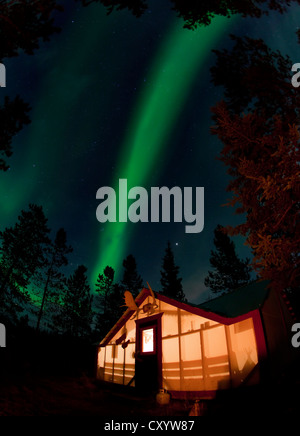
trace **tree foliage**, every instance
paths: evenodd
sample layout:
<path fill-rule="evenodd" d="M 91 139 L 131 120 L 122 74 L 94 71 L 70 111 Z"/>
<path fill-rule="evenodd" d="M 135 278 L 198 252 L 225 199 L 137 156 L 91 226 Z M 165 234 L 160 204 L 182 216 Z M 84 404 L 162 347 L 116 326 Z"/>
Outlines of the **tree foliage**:
<path fill-rule="evenodd" d="M 29 124 L 30 120 L 28 114 L 30 110 L 29 105 L 22 100 L 18 95 L 13 101 L 9 97 L 5 97 L 4 102 L 2 106 L 0 106 L 0 170 L 7 171 L 9 167 L 6 162 L 6 158 L 10 157 L 12 154 L 12 139 L 23 127 L 25 125 Z"/>
<path fill-rule="evenodd" d="M 18 0 L 4 1 L 0 1 L 0 63 L 6 58 L 17 56 L 23 51 L 27 54 L 31 55 L 39 48 L 40 42 L 49 40 L 50 36 L 60 30 L 54 23 L 53 13 L 57 10 L 62 10 L 62 7 L 55 1 L 36 0 L 32 1 L 26 0 Z M 25 125 L 30 123 L 29 113 L 30 107 L 18 95 L 13 101 L 5 96 L 4 103 L 0 108 L 0 170 L 6 171 L 9 167 L 5 159 L 12 155 L 12 139 Z"/>
<path fill-rule="evenodd" d="M 39 270 L 35 282 L 41 294 L 42 294 L 37 323 L 36 330 L 39 330 L 42 317 L 46 305 L 49 298 L 57 297 L 59 292 L 64 291 L 65 277 L 61 269 L 66 266 L 68 263 L 67 255 L 73 251 L 71 246 L 67 246 L 67 238 L 65 230 L 62 228 L 57 231 L 55 239 L 46 249 L 45 257 L 45 261 L 43 265 Z"/>
<path fill-rule="evenodd" d="M 109 331 L 122 315 L 126 309 L 124 299 L 124 287 L 119 283 L 114 283 L 111 290 L 110 294 L 108 296 L 108 308 L 106 313 L 106 317 L 104 325 L 106 325 L 106 332 Z"/>
<path fill-rule="evenodd" d="M 162 266 L 161 275 L 161 279 L 162 293 L 167 296 L 175 299 L 179 301 L 186 301 L 182 286 L 182 278 L 179 277 L 179 267 L 175 263 L 174 255 L 172 250 L 170 242 L 168 242 L 163 259 Z"/>
<path fill-rule="evenodd" d="M 99 273 L 96 284 L 95 285 L 97 296 L 98 294 L 99 305 L 101 308 L 104 315 L 106 314 L 108 306 L 108 296 L 112 290 L 115 272 L 113 268 L 109 266 L 106 266 L 102 274 Z"/>
<path fill-rule="evenodd" d="M 268 14 L 269 10 L 275 10 L 282 13 L 286 11 L 287 7 L 291 5 L 294 1 L 274 0 L 246 0 L 242 1 L 234 0 L 227 0 L 223 1 L 217 0 L 202 1 L 184 0 L 170 0 L 173 4 L 173 8 L 177 13 L 178 16 L 184 19 L 185 27 L 190 29 L 194 29 L 199 25 L 209 25 L 213 17 L 217 15 L 227 17 L 238 14 L 244 17 L 253 17 L 257 18 Z M 294 0 L 298 3 L 298 0 Z"/>
<path fill-rule="evenodd" d="M 148 9 L 147 1 L 143 0 L 127 0 L 123 1 L 117 0 L 76 0 L 81 2 L 83 6 L 87 6 L 93 3 L 100 3 L 104 5 L 106 9 L 108 14 L 112 13 L 115 10 L 119 11 L 120 10 L 127 9 L 132 12 L 134 16 L 138 17 L 142 16 L 144 12 Z"/>
<path fill-rule="evenodd" d="M 214 240 L 215 250 L 211 251 L 210 263 L 213 268 L 213 271 L 209 271 L 208 275 L 205 279 L 204 283 L 208 287 L 215 293 L 221 292 L 224 293 L 246 284 L 250 281 L 250 272 L 249 259 L 242 260 L 237 256 L 234 243 L 225 232 L 222 226 L 218 225 L 214 231 Z"/>
<path fill-rule="evenodd" d="M 0 232 L 0 308 L 3 314 L 15 321 L 18 313 L 22 311 L 25 303 L 28 302 L 29 297 L 26 289 L 32 277 L 38 268 L 42 266 L 44 262 L 44 251 L 50 241 L 48 237 L 49 229 L 47 226 L 47 220 L 41 207 L 36 205 L 30 204 L 28 210 L 21 211 L 16 224 Z"/>
<path fill-rule="evenodd" d="M 263 40 L 231 35 L 231 40 L 236 43 L 231 50 L 213 50 L 216 56 L 216 63 L 211 69 L 212 80 L 215 86 L 224 86 L 224 98 L 229 113 L 241 115 L 244 113 L 253 112 L 257 115 L 263 117 L 266 123 L 263 129 L 271 131 L 274 124 L 274 115 L 286 118 L 286 125 L 296 123 L 299 119 L 300 97 L 299 91 L 291 86 L 291 67 L 293 63 L 288 56 L 284 56 L 278 51 L 271 50 Z"/>
<path fill-rule="evenodd" d="M 274 125 L 274 131 L 272 135 L 262 133 L 257 136 L 257 130 L 263 131 L 264 119 L 259 117 L 255 114 L 249 114 L 242 117 L 230 115 L 224 104 L 220 104 L 213 110 L 218 117 L 218 124 L 217 133 L 225 145 L 221 154 L 221 159 L 230 169 L 229 173 L 234 176 L 227 187 L 234 195 L 228 204 L 232 206 L 240 206 L 236 209 L 237 213 L 246 215 L 246 221 L 234 227 L 228 227 L 231 234 L 240 234 L 246 237 L 247 242 L 254 252 L 253 265 L 262 278 L 270 280 L 282 289 L 296 287 L 299 282 L 299 260 L 298 251 L 300 239 L 299 226 L 299 196 L 300 192 L 299 175 L 299 132 L 296 126 L 290 126 L 288 132 L 281 119 L 277 119 Z"/>
<path fill-rule="evenodd" d="M 96 285 L 96 301 L 95 305 L 97 310 L 96 315 L 95 329 L 100 336 L 104 336 L 117 321 L 125 311 L 124 291 L 129 288 L 125 284 L 134 286 L 139 283 L 139 276 L 137 273 L 135 260 L 132 256 L 128 256 L 124 261 L 125 269 L 123 279 L 120 283 L 114 282 L 115 270 L 108 266 L 104 269 L 103 274 L 99 274 Z M 136 268 L 132 268 L 134 264 Z"/>
<path fill-rule="evenodd" d="M 133 296 L 135 296 L 140 292 L 143 285 L 143 281 L 141 277 L 138 273 L 137 268 L 136 261 L 133 255 L 130 254 L 124 259 L 123 264 L 124 270 L 123 275 L 122 282 L 121 282 L 125 290 L 127 290 L 131 292 Z"/>
<path fill-rule="evenodd" d="M 15 225 L 0 232 L 0 240 L 1 244 L 0 251 L 0 296 L 4 293 L 6 288 L 10 286 L 26 287 L 36 270 L 43 265 L 45 259 L 44 254 L 44 250 L 50 241 L 48 235 L 50 230 L 47 226 L 47 219 L 44 214 L 42 207 L 30 203 L 28 210 L 24 211 L 22 210 Z"/>
<path fill-rule="evenodd" d="M 88 283 L 88 279 L 86 274 L 87 268 L 83 265 L 79 265 L 71 276 L 68 278 L 65 291 L 62 295 L 60 303 L 61 305 L 61 312 L 57 319 L 58 324 L 61 326 L 63 332 L 76 338 L 88 336 L 91 331 L 92 315 L 93 317 L 92 306 L 92 297 L 90 291 L 90 287 Z"/>
<path fill-rule="evenodd" d="M 212 74 L 217 84 L 223 84 L 225 88 L 225 101 L 219 102 L 213 109 L 214 125 L 211 130 L 224 143 L 220 158 L 227 167 L 231 178 L 227 189 L 234 194 L 228 204 L 237 208 L 236 213 L 245 215 L 245 222 L 234 227 L 228 227 L 230 234 L 240 234 L 246 237 L 246 241 L 254 253 L 253 265 L 261 277 L 269 280 L 281 290 L 296 288 L 299 281 L 299 227 L 298 223 L 299 203 L 299 95 L 290 83 L 290 64 L 278 53 L 267 50 L 267 66 L 265 62 L 266 45 L 248 38 L 243 43 L 240 39 L 230 54 L 226 53 L 226 63 L 232 65 L 234 83 L 225 74 L 221 80 L 221 65 L 225 53 L 218 52 L 219 61 Z M 256 71 L 262 75 L 272 71 L 267 77 L 264 88 L 260 83 Z M 239 65 L 243 65 L 244 58 L 248 58 L 243 73 L 238 77 L 235 73 Z M 253 66 L 257 65 L 256 59 L 261 59 L 257 71 Z M 248 82 L 250 90 L 242 95 Z M 245 54 L 241 53 L 240 47 L 245 48 Z M 247 113 L 242 113 L 242 109 L 249 109 Z M 237 52 L 242 57 L 236 60 Z M 258 47 L 264 47 L 261 52 Z M 246 75 L 247 82 L 243 82 Z"/>
<path fill-rule="evenodd" d="M 35 50 L 39 48 L 40 41 L 47 41 L 51 35 L 59 31 L 59 28 L 54 23 L 53 12 L 57 10 L 62 10 L 62 7 L 54 0 L 32 0 L 12 0 L 8 1 L 2 0 L 0 3 L 0 40 L 2 41 L 0 49 L 0 60 L 10 57 L 17 56 L 22 50 L 27 54 L 33 54 Z"/>
<path fill-rule="evenodd" d="M 184 20 L 184 27 L 191 29 L 195 29 L 200 25 L 209 25 L 213 17 L 217 15 L 227 17 L 238 14 L 244 17 L 253 17 L 258 18 L 269 13 L 269 10 L 275 10 L 281 13 L 285 12 L 290 5 L 295 2 L 299 4 L 299 0 L 245 0 L 241 1 L 235 0 L 226 0 L 222 1 L 218 0 L 203 1 L 187 0 L 169 0 L 170 6 L 177 14 L 177 16 Z M 144 0 L 81 0 L 82 4 L 86 6 L 92 3 L 97 3 L 101 2 L 106 8 L 109 14 L 115 10 L 129 9 L 136 17 L 142 16 L 149 7 L 148 2 Z"/>

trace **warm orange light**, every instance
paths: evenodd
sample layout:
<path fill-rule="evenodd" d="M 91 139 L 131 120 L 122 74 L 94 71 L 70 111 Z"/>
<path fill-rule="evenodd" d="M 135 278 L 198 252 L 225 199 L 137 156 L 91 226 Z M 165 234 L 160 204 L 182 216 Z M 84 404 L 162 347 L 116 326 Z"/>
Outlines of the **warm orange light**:
<path fill-rule="evenodd" d="M 151 329 L 146 329 L 142 330 L 142 352 L 154 352 L 154 341 L 153 328 L 149 328 Z"/>
<path fill-rule="evenodd" d="M 101 347 L 98 358 L 98 377 L 106 381 L 133 386 L 136 367 L 144 357 L 147 362 L 148 356 L 158 355 L 157 359 L 161 359 L 162 381 L 162 388 L 172 391 L 212 391 L 240 386 L 248 377 L 258 362 L 258 357 L 255 332 L 252 318 L 250 317 L 232 324 L 228 326 L 176 307 L 164 302 L 160 302 L 160 308 L 163 312 L 161 327 L 161 339 L 157 340 L 158 332 L 157 327 L 150 319 L 137 326 L 133 318 L 128 319 L 123 329 L 117 332 L 106 347 Z M 125 331 L 126 335 L 127 347 L 123 348 L 120 339 Z M 141 309 L 139 313 L 139 319 L 148 317 Z M 136 353 L 137 349 L 142 355 L 140 360 Z"/>

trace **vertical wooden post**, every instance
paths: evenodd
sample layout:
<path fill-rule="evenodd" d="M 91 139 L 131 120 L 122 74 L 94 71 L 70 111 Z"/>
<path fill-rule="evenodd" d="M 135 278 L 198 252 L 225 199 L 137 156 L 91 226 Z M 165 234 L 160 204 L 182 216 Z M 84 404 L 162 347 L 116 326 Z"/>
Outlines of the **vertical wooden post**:
<path fill-rule="evenodd" d="M 112 356 L 113 360 L 112 369 L 112 380 L 110 381 L 114 382 L 114 372 L 115 356 L 115 349 L 116 345 L 114 344 L 112 344 Z"/>
<path fill-rule="evenodd" d="M 232 347 L 230 333 L 229 326 L 225 325 L 224 326 L 225 330 L 226 342 L 228 356 L 228 360 L 230 379 L 230 386 L 231 388 L 233 384 L 233 380 L 232 363 Z"/>
<path fill-rule="evenodd" d="M 179 367 L 180 381 L 179 385 L 180 387 L 180 391 L 184 390 L 183 389 L 183 376 L 182 359 L 181 340 L 181 312 L 179 308 L 177 308 L 178 322 L 178 337 L 179 355 Z"/>
<path fill-rule="evenodd" d="M 124 348 L 123 364 L 123 385 L 125 385 L 125 376 L 126 360 L 126 348 Z"/>
<path fill-rule="evenodd" d="M 205 364 L 206 366 L 205 357 L 204 343 L 203 334 L 203 323 L 200 327 L 200 341 L 202 361 L 202 368 L 203 378 L 204 390 L 206 390 L 206 371 Z"/>
<path fill-rule="evenodd" d="M 104 360 L 103 375 L 103 380 L 105 380 L 105 374 L 106 360 L 106 352 L 107 346 L 105 346 L 104 351 Z"/>

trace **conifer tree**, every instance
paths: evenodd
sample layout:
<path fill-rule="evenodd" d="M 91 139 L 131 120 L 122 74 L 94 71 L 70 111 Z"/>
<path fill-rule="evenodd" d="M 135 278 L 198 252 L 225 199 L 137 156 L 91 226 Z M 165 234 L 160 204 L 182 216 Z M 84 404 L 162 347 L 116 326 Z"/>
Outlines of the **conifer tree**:
<path fill-rule="evenodd" d="M 250 39 L 233 37 L 236 42 L 230 53 L 226 51 L 216 52 L 218 60 L 212 72 L 215 85 L 224 85 L 224 101 L 219 102 L 213 109 L 213 117 L 216 125 L 211 130 L 223 143 L 220 159 L 227 167 L 227 171 L 231 178 L 227 188 L 233 195 L 228 205 L 236 207 L 236 213 L 242 214 L 244 218 L 242 223 L 234 227 L 226 226 L 230 235 L 241 235 L 246 238 L 246 242 L 251 248 L 254 256 L 252 264 L 260 277 L 270 281 L 275 288 L 282 292 L 287 290 L 291 292 L 299 290 L 299 192 L 300 188 L 299 147 L 300 92 L 291 85 L 291 67 L 293 63 L 289 58 L 269 49 L 263 41 Z M 230 76 L 225 72 L 230 70 Z"/>
<path fill-rule="evenodd" d="M 5 292 L 10 289 L 23 289 L 27 287 L 31 278 L 38 268 L 44 264 L 45 260 L 45 251 L 51 242 L 48 236 L 50 230 L 47 226 L 47 220 L 41 207 L 30 203 L 28 211 L 22 210 L 17 222 L 14 226 L 6 229 L 0 232 L 0 299 L 4 297 Z"/>
<path fill-rule="evenodd" d="M 163 260 L 161 273 L 161 277 L 162 293 L 167 296 L 183 302 L 186 301 L 182 286 L 182 278 L 179 277 L 179 267 L 175 265 L 174 255 L 169 241 L 168 241 L 167 246 Z"/>
<path fill-rule="evenodd" d="M 112 286 L 111 292 L 109 293 L 107 303 L 107 310 L 105 320 L 102 319 L 102 324 L 101 329 L 106 329 L 106 333 L 118 320 L 122 315 L 127 308 L 125 307 L 124 292 L 124 287 L 118 283 L 114 283 Z"/>
<path fill-rule="evenodd" d="M 99 273 L 96 284 L 95 283 L 96 292 L 98 296 L 98 304 L 101 308 L 102 313 L 105 315 L 107 311 L 108 305 L 108 296 L 112 290 L 115 272 L 113 268 L 109 266 L 106 266 L 102 274 Z"/>
<path fill-rule="evenodd" d="M 115 303 L 112 300 L 111 296 L 114 292 L 114 278 L 115 272 L 113 268 L 107 265 L 104 269 L 102 274 L 99 273 L 95 287 L 96 296 L 95 297 L 95 305 L 96 309 L 95 314 L 95 329 L 97 333 L 101 335 L 106 334 L 109 329 L 111 325 L 112 311 Z"/>
<path fill-rule="evenodd" d="M 48 299 L 57 295 L 58 292 L 64 290 L 65 279 L 64 275 L 60 269 L 68 264 L 67 254 L 73 251 L 71 247 L 67 245 L 67 239 L 65 230 L 62 227 L 57 233 L 54 241 L 47 248 L 47 253 L 44 265 L 38 272 L 35 282 L 42 291 L 42 299 L 39 311 L 36 329 L 38 331 L 40 327 L 41 319 Z"/>
<path fill-rule="evenodd" d="M 65 291 L 61 299 L 61 313 L 57 319 L 64 332 L 75 338 L 84 337 L 88 336 L 91 332 L 92 316 L 92 297 L 90 291 L 90 287 L 88 283 L 88 279 L 86 274 L 87 268 L 83 265 L 79 265 L 71 276 L 68 278 Z"/>
<path fill-rule="evenodd" d="M 240 260 L 236 253 L 235 246 L 226 233 L 224 228 L 222 226 L 218 225 L 214 231 L 214 243 L 216 250 L 211 251 L 210 263 L 214 270 L 209 272 L 204 282 L 206 286 L 210 288 L 212 292 L 216 293 L 220 292 L 224 293 L 246 284 L 250 281 L 250 272 L 249 259 L 244 260 Z"/>
<path fill-rule="evenodd" d="M 125 290 L 127 290 L 131 292 L 134 297 L 139 293 L 143 285 L 143 281 L 140 275 L 138 274 L 137 269 L 136 261 L 133 255 L 129 254 L 127 257 L 123 262 L 124 271 L 122 280 L 121 282 Z"/>

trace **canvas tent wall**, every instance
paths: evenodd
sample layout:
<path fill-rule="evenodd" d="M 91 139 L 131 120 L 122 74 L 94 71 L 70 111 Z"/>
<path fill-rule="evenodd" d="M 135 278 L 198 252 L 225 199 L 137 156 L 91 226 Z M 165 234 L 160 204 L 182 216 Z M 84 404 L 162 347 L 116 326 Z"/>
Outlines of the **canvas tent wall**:
<path fill-rule="evenodd" d="M 260 361 L 264 363 L 265 371 L 267 371 L 269 376 L 278 375 L 283 371 L 294 361 L 298 354 L 295 349 L 291 346 L 291 328 L 296 319 L 292 308 L 285 296 L 269 286 L 269 282 L 265 281 L 258 281 L 238 289 L 230 293 L 202 304 L 199 307 L 210 312 L 216 313 L 230 319 L 236 319 L 241 313 L 245 314 L 251 311 L 255 311 L 260 318 L 263 329 L 256 332 L 262 336 L 255 339 L 265 343 L 265 353 L 261 357 Z"/>
<path fill-rule="evenodd" d="M 260 282 L 197 306 L 181 303 L 156 293 L 155 298 L 156 307 L 153 313 L 143 309 L 151 307 L 152 297 L 148 289 L 143 289 L 135 301 L 139 311 L 128 309 L 100 344 L 98 356 L 98 377 L 103 380 L 115 383 L 140 387 L 152 386 L 156 389 L 165 388 L 175 396 L 180 396 L 188 393 L 190 397 L 202 395 L 212 395 L 216 390 L 234 387 L 247 383 L 257 383 L 260 377 L 259 364 L 266 359 L 269 345 L 268 334 L 272 337 L 272 323 L 283 322 L 282 307 L 270 292 L 265 282 Z M 282 337 L 283 326 L 276 327 Z M 267 328 L 263 325 L 269 317 Z"/>

